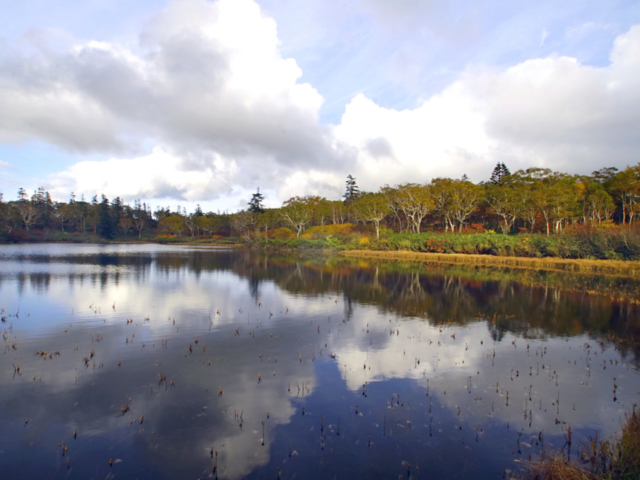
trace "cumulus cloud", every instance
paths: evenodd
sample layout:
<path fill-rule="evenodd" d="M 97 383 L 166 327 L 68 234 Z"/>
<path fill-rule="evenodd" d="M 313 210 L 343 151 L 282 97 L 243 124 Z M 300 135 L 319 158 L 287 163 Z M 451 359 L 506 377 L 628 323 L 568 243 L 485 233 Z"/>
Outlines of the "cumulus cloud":
<path fill-rule="evenodd" d="M 339 198 L 346 174 L 353 173 L 362 189 L 374 190 L 386 183 L 428 182 L 432 177 L 469 175 L 473 181 L 486 180 L 496 162 L 504 162 L 513 170 L 534 165 L 583 174 L 604 166 L 624 166 L 635 162 L 640 140 L 634 128 L 640 117 L 640 25 L 615 39 L 607 66 L 593 67 L 567 56 L 555 55 L 527 60 L 506 68 L 470 67 L 442 91 L 405 110 L 384 108 L 361 92 L 350 100 L 338 125 L 324 125 L 319 118 L 324 99 L 312 85 L 300 81 L 302 72 L 294 58 L 283 58 L 276 25 L 253 0 L 176 0 L 145 25 L 135 46 L 89 40 L 62 52 L 42 49 L 35 54 L 8 48 L 0 57 L 0 141 L 16 143 L 36 139 L 78 155 L 95 154 L 113 158 L 80 162 L 50 177 L 48 185 L 57 197 L 66 198 L 69 192 L 152 199 L 164 198 L 192 202 L 246 196 L 258 186 L 276 192 L 280 202 L 294 195 L 313 194 Z M 386 12 L 380 2 L 364 2 L 372 12 Z M 405 15 L 403 7 L 393 15 Z"/>
<path fill-rule="evenodd" d="M 614 165 L 620 167 L 637 162 L 637 152 L 640 142 L 635 126 L 640 120 L 640 25 L 615 40 L 608 67 L 585 66 L 574 58 L 557 56 L 529 60 L 504 70 L 479 69 L 467 72 L 439 94 L 428 99 L 415 109 L 400 111 L 382 108 L 363 95 L 356 96 L 347 107 L 336 134 L 340 139 L 357 147 L 359 171 L 369 189 L 384 182 L 425 181 L 438 176 L 459 176 L 466 172 L 475 181 L 485 180 L 496 161 L 504 161 L 512 170 L 534 166 L 546 167 L 573 173 L 587 173 L 604 166 Z M 371 145 L 382 141 L 394 155 L 381 157 Z"/>
<path fill-rule="evenodd" d="M 262 167 L 271 172 L 314 164 L 333 165 L 341 158 L 329 126 L 322 126 L 317 119 L 323 99 L 311 85 L 297 82 L 302 73 L 295 60 L 281 58 L 275 22 L 263 16 L 258 5 L 250 0 L 207 2 L 200 0 L 186 0 L 172 3 L 146 25 L 136 49 L 112 43 L 91 41 L 77 45 L 65 53 L 47 52 L 29 55 L 15 52 L 0 63 L 0 107 L 5 113 L 0 120 L 0 138 L 6 142 L 19 142 L 32 139 L 43 140 L 70 152 L 114 154 L 119 157 L 103 162 L 82 162 L 54 178 L 53 184 L 69 186 L 75 181 L 85 190 L 100 188 L 106 192 L 120 188 L 123 195 L 179 195 L 188 199 L 198 195 L 185 192 L 185 177 L 198 176 L 194 190 L 202 195 L 222 192 L 229 187 L 228 170 L 219 165 L 242 165 L 248 179 L 252 169 Z M 156 161 L 155 175 L 145 175 L 141 185 L 126 181 L 123 170 L 147 170 Z M 139 154 L 150 142 L 172 151 L 175 158 L 171 161 L 156 148 L 149 156 Z"/>
<path fill-rule="evenodd" d="M 83 179 L 82 191 L 101 192 L 111 198 L 126 192 L 129 196 L 136 198 L 155 199 L 170 198 L 189 201 L 196 201 L 210 195 L 210 187 L 215 184 L 221 190 L 230 189 L 237 170 L 237 164 L 214 153 L 200 156 L 197 168 L 184 164 L 189 162 L 189 157 L 185 159 L 160 148 L 154 148 L 151 154 L 133 159 L 114 158 L 104 161 L 85 161 L 77 163 L 53 178 L 52 183 L 54 191 L 66 192 L 77 187 L 78 180 Z"/>
<path fill-rule="evenodd" d="M 117 146 L 118 137 L 136 132 L 152 136 L 158 140 L 187 147 L 193 144 L 209 147 L 228 154 L 259 152 L 283 162 L 306 162 L 328 158 L 325 151 L 329 137 L 316 120 L 323 99 L 309 84 L 296 83 L 302 73 L 293 59 L 280 58 L 275 21 L 262 16 L 259 7 L 251 0 L 207 2 L 199 0 L 186 0 L 174 3 L 150 22 L 141 36 L 139 52 L 121 45 L 92 41 L 78 45 L 64 55 L 50 54 L 47 58 L 18 57 L 4 63 L 1 68 L 4 79 L 15 80 L 3 92 L 3 110 L 8 113 L 0 131 L 6 138 L 35 136 L 66 147 L 76 145 L 82 149 L 100 151 Z M 68 124 L 87 129 L 65 129 Z"/>
<path fill-rule="evenodd" d="M 431 97 L 416 109 L 400 111 L 382 108 L 361 94 L 355 97 L 347 107 L 341 123 L 336 129 L 336 134 L 342 141 L 351 143 L 358 151 L 358 173 L 365 188 L 374 189 L 384 183 L 425 182 L 436 176 L 456 176 L 482 169 L 482 165 L 492 163 L 491 150 L 495 143 L 485 132 L 485 119 L 478 107 L 478 102 L 461 83 L 457 83 L 438 95 Z"/>

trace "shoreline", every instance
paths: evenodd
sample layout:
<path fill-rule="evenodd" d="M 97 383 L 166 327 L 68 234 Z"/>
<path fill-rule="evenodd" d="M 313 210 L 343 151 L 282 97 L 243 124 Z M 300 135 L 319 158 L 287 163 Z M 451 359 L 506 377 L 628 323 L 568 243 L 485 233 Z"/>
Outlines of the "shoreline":
<path fill-rule="evenodd" d="M 551 257 L 538 258 L 497 256 L 473 254 L 445 254 L 421 252 L 400 251 L 348 250 L 339 251 L 339 256 L 362 258 L 368 258 L 386 260 L 400 260 L 449 264 L 462 264 L 480 266 L 489 266 L 528 269 L 547 270 L 580 273 L 615 274 L 621 273 L 635 277 L 640 273 L 640 261 L 604 260 L 566 259 Z"/>
<path fill-rule="evenodd" d="M 478 254 L 416 252 L 405 250 L 352 250 L 320 249 L 314 251 L 323 255 L 345 257 L 408 261 L 445 264 L 527 269 L 581 273 L 608 274 L 623 274 L 635 277 L 640 276 L 640 261 L 630 260 L 609 260 L 567 259 L 556 257 L 544 257 L 540 258 Z M 165 242 L 147 239 L 135 240 L 115 240 L 103 242 L 64 242 L 56 241 L 34 242 L 41 244 L 45 243 L 60 244 L 125 244 L 136 245 L 145 244 L 229 248 L 256 248 L 270 250 L 296 252 L 303 255 L 308 254 L 308 250 L 303 248 L 262 245 L 249 245 L 242 243 L 194 242 L 187 241 L 181 242 Z"/>

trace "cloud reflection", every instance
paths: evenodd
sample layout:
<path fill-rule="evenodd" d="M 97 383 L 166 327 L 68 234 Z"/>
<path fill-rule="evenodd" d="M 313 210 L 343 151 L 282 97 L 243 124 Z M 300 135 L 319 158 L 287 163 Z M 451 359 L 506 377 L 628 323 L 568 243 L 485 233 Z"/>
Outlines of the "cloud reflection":
<path fill-rule="evenodd" d="M 9 312 L 5 329 L 5 368 L 0 369 L 0 402 L 1 450 L 28 451 L 28 444 L 38 445 L 38 463 L 51 468 L 50 451 L 59 456 L 61 440 L 74 447 L 70 463 L 79 475 L 93 475 L 96 468 L 109 474 L 108 459 L 122 459 L 111 470 L 124 476 L 211 477 L 218 452 L 216 472 L 221 479 L 276 473 L 276 468 L 320 478 L 327 470 L 311 468 L 344 443 L 358 459 L 365 444 L 375 459 L 386 432 L 409 457 L 438 439 L 447 451 L 457 452 L 460 441 L 478 441 L 474 455 L 492 456 L 491 472 L 510 454 L 503 438 L 541 433 L 558 440 L 569 424 L 577 435 L 615 431 L 624 412 L 636 401 L 640 382 L 634 356 L 591 338 L 588 333 L 632 328 L 635 307 L 613 305 L 603 296 L 592 295 L 586 302 L 577 302 L 569 289 L 526 287 L 520 283 L 487 281 L 387 266 L 257 256 L 253 253 L 152 246 L 84 246 L 79 250 L 62 246 L 20 248 L 22 257 L 4 254 L 0 301 Z M 0 463 L 10 474 L 30 476 L 28 464 L 0 456 Z M 49 275 L 50 281 L 20 286 L 19 276 Z M 355 460 L 340 456 L 332 465 L 343 472 Z M 305 455 L 303 463 L 288 457 L 295 448 Z M 343 435 L 335 433 L 341 418 Z M 11 364 L 21 367 L 15 376 Z"/>

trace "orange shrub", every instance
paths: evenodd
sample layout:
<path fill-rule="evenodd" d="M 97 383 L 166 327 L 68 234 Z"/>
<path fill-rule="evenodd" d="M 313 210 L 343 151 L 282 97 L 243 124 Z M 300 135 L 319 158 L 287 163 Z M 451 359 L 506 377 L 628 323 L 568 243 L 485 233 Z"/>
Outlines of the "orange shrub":
<path fill-rule="evenodd" d="M 470 225 L 468 225 L 463 227 L 462 232 L 463 234 L 476 233 L 485 233 L 485 229 L 482 223 L 474 223 Z"/>

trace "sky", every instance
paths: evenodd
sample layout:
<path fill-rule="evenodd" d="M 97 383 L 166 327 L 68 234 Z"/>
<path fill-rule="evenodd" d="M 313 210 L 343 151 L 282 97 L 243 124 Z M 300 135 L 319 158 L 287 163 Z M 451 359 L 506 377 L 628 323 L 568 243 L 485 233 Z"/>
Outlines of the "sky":
<path fill-rule="evenodd" d="M 120 196 L 127 204 L 139 199 L 152 205 L 232 212 L 244 208 L 258 187 L 268 207 L 276 207 L 295 195 L 319 195 L 338 200 L 344 192 L 346 175 L 353 174 L 361 190 L 374 191 L 386 184 L 427 183 L 433 178 L 467 176 L 476 183 L 488 179 L 496 163 L 504 162 L 512 172 L 534 166 L 583 175 L 610 165 L 621 169 L 640 161 L 640 1 L 552 1 L 318 0 L 80 0 L 0 0 L 0 189 L 5 201 L 16 199 L 18 189 L 46 188 L 55 200 L 94 195 Z"/>

